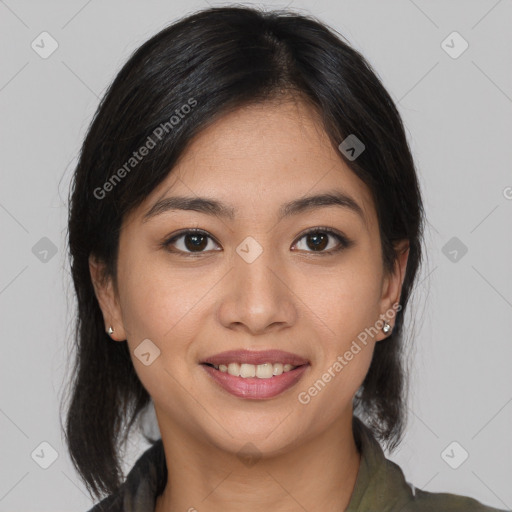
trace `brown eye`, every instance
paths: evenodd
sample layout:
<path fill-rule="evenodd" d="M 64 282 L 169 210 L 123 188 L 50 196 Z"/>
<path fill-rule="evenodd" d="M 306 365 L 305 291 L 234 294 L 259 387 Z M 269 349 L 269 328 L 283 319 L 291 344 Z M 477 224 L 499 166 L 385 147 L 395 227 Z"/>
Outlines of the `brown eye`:
<path fill-rule="evenodd" d="M 315 233 L 306 235 L 307 243 L 308 247 L 315 251 L 320 251 L 324 249 L 328 245 L 329 239 L 329 235 L 322 233 Z"/>
<path fill-rule="evenodd" d="M 188 230 L 174 236 L 163 243 L 165 247 L 172 252 L 197 253 L 207 252 L 205 249 L 209 246 L 209 242 L 214 240 L 205 232 L 201 230 Z"/>
<path fill-rule="evenodd" d="M 200 234 L 186 234 L 184 236 L 185 246 L 188 250 L 193 251 L 197 250 L 200 251 L 204 250 L 207 245 L 207 236 Z"/>
<path fill-rule="evenodd" d="M 312 228 L 302 235 L 299 240 L 306 239 L 305 246 L 299 247 L 300 242 L 296 244 L 296 247 L 301 250 L 306 250 L 306 252 L 316 252 L 322 254 L 332 254 L 342 249 L 350 247 L 353 243 L 345 237 L 329 228 Z M 330 243 L 330 239 L 333 239 L 339 243 Z M 330 245 L 329 250 L 325 250 Z"/>
<path fill-rule="evenodd" d="M 299 242 L 295 244 L 298 249 L 323 255 L 332 254 L 348 247 L 352 246 L 354 242 L 342 235 L 329 228 L 311 228 L 299 238 Z M 218 245 L 207 232 L 197 229 L 190 229 L 177 234 L 165 241 L 162 245 L 170 252 L 186 254 L 201 254 L 217 250 L 221 250 Z M 300 247 L 302 238 L 306 240 L 305 246 Z"/>

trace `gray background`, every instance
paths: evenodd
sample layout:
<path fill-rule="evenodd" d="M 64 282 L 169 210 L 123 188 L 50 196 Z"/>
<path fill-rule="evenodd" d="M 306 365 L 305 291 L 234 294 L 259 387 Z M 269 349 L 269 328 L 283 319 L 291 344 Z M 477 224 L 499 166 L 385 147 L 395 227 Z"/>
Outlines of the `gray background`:
<path fill-rule="evenodd" d="M 512 318 L 512 175 L 511 171 L 512 79 L 509 66 L 512 61 L 511 1 L 377 1 L 297 0 L 288 4 L 267 2 L 265 7 L 289 7 L 311 13 L 335 27 L 370 61 L 397 103 L 404 120 L 419 171 L 428 217 L 426 238 L 428 257 L 408 320 L 414 325 L 410 369 L 413 376 L 409 407 L 410 419 L 404 443 L 389 457 L 401 466 L 409 482 L 426 491 L 466 494 L 498 508 L 512 508 L 512 373 L 510 369 Z M 65 238 L 69 181 L 86 128 L 107 85 L 135 48 L 177 17 L 206 6 L 206 2 L 162 1 L 30 1 L 0 0 L 0 37 L 3 50 L 0 72 L 1 146 L 0 214 L 2 242 L 0 274 L 1 340 L 0 437 L 0 511 L 32 511 L 87 510 L 92 504 L 70 462 L 61 434 L 59 404 L 66 387 L 66 366 L 71 343 L 71 320 L 74 308 L 67 266 Z M 441 44 L 455 30 L 470 44 L 467 50 L 455 59 L 449 55 Z M 43 60 L 30 43 L 42 45 L 39 34 L 46 30 L 58 43 L 57 51 Z M 127 470 L 146 445 L 135 438 L 125 461 Z M 447 465 L 460 462 L 461 447 L 446 449 L 455 440 L 470 456 L 457 470 Z M 39 466 L 51 461 L 51 450 L 40 442 L 50 443 L 58 457 L 46 470 Z M 452 53 L 462 49 L 461 40 L 447 39 Z"/>

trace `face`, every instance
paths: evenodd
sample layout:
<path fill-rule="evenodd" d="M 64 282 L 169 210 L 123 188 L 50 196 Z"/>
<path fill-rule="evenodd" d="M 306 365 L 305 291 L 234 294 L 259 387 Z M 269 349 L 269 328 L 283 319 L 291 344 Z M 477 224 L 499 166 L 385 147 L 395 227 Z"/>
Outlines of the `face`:
<path fill-rule="evenodd" d="M 124 220 L 120 236 L 117 293 L 110 284 L 95 288 L 107 325 L 113 325 L 115 340 L 127 340 L 136 372 L 153 400 L 161 432 L 190 437 L 225 451 L 235 452 L 249 440 L 263 452 L 274 453 L 318 435 L 352 413 L 352 399 L 368 371 L 375 343 L 385 338 L 380 320 L 398 303 L 407 256 L 400 259 L 394 274 L 384 273 L 376 213 L 368 187 L 347 167 L 324 133 L 312 109 L 304 104 L 290 101 L 248 106 L 222 117 L 196 137 L 163 183 Z M 216 354 L 231 350 L 252 351 L 280 350 L 299 356 L 307 365 L 268 379 L 235 377 L 202 364 Z M 206 198 L 224 206 L 224 210 L 187 209 L 170 198 Z M 304 199 L 329 193 L 332 200 L 308 201 Z M 99 267 L 91 260 L 91 272 L 94 279 Z M 232 358 L 233 363 L 244 361 L 243 354 Z"/>

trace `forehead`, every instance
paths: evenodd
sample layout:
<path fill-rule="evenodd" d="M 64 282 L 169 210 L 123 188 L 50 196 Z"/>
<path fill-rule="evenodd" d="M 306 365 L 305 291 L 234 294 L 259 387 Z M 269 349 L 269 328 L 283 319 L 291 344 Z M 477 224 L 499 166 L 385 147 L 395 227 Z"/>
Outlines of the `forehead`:
<path fill-rule="evenodd" d="M 299 198 L 335 191 L 352 199 L 360 207 L 367 230 L 375 220 L 375 213 L 371 193 L 367 187 L 344 162 L 322 127 L 316 112 L 308 104 L 291 100 L 245 106 L 223 116 L 205 128 L 191 141 L 168 176 L 148 197 L 140 207 L 138 213 L 143 219 L 160 200 L 171 196 L 212 198 L 228 206 L 233 219 L 283 213 L 283 205 Z"/>

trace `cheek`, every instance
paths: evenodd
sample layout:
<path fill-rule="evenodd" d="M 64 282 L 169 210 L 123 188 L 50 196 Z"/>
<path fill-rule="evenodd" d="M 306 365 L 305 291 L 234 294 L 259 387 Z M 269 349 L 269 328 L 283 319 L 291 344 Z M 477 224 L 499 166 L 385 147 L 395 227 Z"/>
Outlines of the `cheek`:
<path fill-rule="evenodd" d="M 156 258 L 153 262 L 141 260 L 142 264 L 126 262 L 124 269 L 131 269 L 122 273 L 120 268 L 120 290 L 122 315 L 134 368 L 144 386 L 152 397 L 166 397 L 170 389 L 180 389 L 175 379 L 186 380 L 188 350 L 191 343 L 196 337 L 201 324 L 196 317 L 201 311 L 201 298 L 205 293 L 202 286 L 195 286 L 181 274 L 175 272 L 171 274 L 168 267 L 163 268 Z M 160 351 L 157 358 L 147 367 L 136 358 L 136 348 L 147 338 L 158 348 L 156 349 L 149 345 L 149 350 Z"/>
<path fill-rule="evenodd" d="M 183 318 L 194 313 L 194 307 L 201 297 L 200 291 L 188 280 L 183 281 L 179 276 L 173 275 L 172 277 L 154 266 L 147 265 L 138 272 L 131 272 L 130 276 L 124 281 L 122 295 L 123 299 L 121 304 L 124 324 L 130 336 L 134 338 L 152 338 L 161 342 L 172 336 L 173 331 L 179 330 Z"/>
<path fill-rule="evenodd" d="M 315 329 L 321 348 L 317 353 L 317 367 L 308 385 L 313 387 L 305 389 L 304 401 L 310 400 L 316 403 L 316 407 L 325 407 L 325 403 L 333 403 L 332 416 L 338 414 L 340 408 L 349 403 L 366 376 L 372 359 L 375 333 L 371 328 L 379 318 L 380 280 L 380 268 L 376 261 L 359 255 L 355 255 L 336 270 L 331 269 L 330 273 L 315 272 L 315 286 L 312 286 L 311 277 L 305 278 L 300 287 L 301 293 L 311 322 L 316 324 Z"/>
<path fill-rule="evenodd" d="M 297 294 L 308 307 L 310 311 L 322 321 L 329 334 L 328 338 L 333 339 L 339 349 L 366 328 L 370 327 L 378 320 L 381 292 L 379 268 L 366 261 L 354 257 L 351 261 L 337 269 L 307 274 L 296 285 Z"/>
<path fill-rule="evenodd" d="M 165 347 L 171 347 L 174 354 L 185 349 L 188 342 L 196 337 L 207 313 L 204 309 L 211 305 L 209 294 L 226 273 L 226 269 L 207 266 L 180 266 L 175 263 L 161 251 L 150 253 L 146 249 L 138 248 L 133 244 L 125 251 L 123 259 L 119 261 L 119 288 L 123 321 L 127 334 L 129 343 L 132 349 L 145 338 L 153 340 L 163 351 Z"/>

